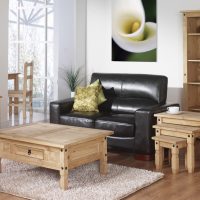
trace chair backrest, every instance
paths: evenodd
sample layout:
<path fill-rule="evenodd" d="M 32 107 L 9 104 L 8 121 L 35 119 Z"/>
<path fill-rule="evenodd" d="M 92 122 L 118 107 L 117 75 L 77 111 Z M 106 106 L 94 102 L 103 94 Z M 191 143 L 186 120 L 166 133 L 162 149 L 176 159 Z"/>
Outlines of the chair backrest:
<path fill-rule="evenodd" d="M 32 93 L 33 87 L 33 61 L 29 63 L 27 62 L 25 62 L 24 67 L 24 75 L 23 90 L 23 95 L 25 95 L 25 97 L 28 91 Z"/>

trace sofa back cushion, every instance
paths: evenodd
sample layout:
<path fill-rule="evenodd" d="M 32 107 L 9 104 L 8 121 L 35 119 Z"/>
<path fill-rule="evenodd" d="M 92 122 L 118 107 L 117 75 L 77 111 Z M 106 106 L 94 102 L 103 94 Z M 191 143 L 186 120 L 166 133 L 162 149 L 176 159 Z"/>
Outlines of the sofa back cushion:
<path fill-rule="evenodd" d="M 116 76 L 112 74 L 95 73 L 93 73 L 91 79 L 91 83 L 98 79 L 99 79 L 101 83 L 104 88 L 108 89 L 113 87 L 115 92 L 116 97 L 117 96 L 120 96 L 121 92 L 122 81 L 124 81 L 119 77 L 121 76 L 116 75 Z"/>
<path fill-rule="evenodd" d="M 93 82 L 98 79 L 99 79 L 104 88 L 109 88 L 113 87 L 115 91 L 116 97 L 117 98 L 124 99 L 122 98 L 143 99 L 148 100 L 152 103 L 158 104 L 161 105 L 165 103 L 166 102 L 167 92 L 167 86 L 168 80 L 166 76 L 159 75 L 139 74 L 119 74 L 99 73 L 93 73 L 91 78 L 91 82 Z M 121 103 L 117 103 L 119 108 L 120 104 Z"/>
<path fill-rule="evenodd" d="M 111 107 L 112 112 L 117 113 L 133 113 L 137 110 L 141 108 L 147 107 L 149 106 L 153 106 L 157 105 L 157 102 L 155 101 L 143 98 L 124 98 L 118 97 L 114 99 L 113 100 Z"/>

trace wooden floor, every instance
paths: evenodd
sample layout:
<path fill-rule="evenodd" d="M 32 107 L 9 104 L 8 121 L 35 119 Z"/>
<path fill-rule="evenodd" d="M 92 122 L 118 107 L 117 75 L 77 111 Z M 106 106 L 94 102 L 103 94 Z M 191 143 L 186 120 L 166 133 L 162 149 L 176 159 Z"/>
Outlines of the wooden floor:
<path fill-rule="evenodd" d="M 199 192 L 200 194 L 200 154 L 196 156 L 196 166 L 194 174 L 188 174 L 184 167 L 184 158 L 183 160 L 184 152 L 183 150 L 181 153 L 180 169 L 180 173 L 176 175 L 173 175 L 169 165 L 165 165 L 163 171 L 162 171 L 165 175 L 165 177 L 157 182 L 148 187 L 140 190 L 124 199 L 128 200 L 170 200 L 200 200 Z M 141 161 L 136 161 L 130 153 L 115 152 L 109 153 L 109 162 L 113 163 L 120 164 L 132 167 L 141 168 L 155 171 L 154 161 L 149 162 Z M 199 142 L 197 147 L 200 147 Z M 195 148 L 198 149 L 200 148 Z"/>
<path fill-rule="evenodd" d="M 176 175 L 172 175 L 170 167 L 166 165 L 163 170 L 165 177 L 161 180 L 125 198 L 125 200 L 170 200 L 200 200 L 200 152 L 197 151 L 200 147 L 200 142 L 198 142 L 196 146 L 196 151 L 197 153 L 196 158 L 196 162 L 195 173 L 189 175 L 184 168 L 184 153 L 182 150 L 181 154 L 180 169 L 181 167 L 180 173 Z M 114 149 L 110 149 L 108 155 L 108 162 L 127 166 L 151 170 L 155 171 L 154 161 L 146 162 L 148 161 L 138 161 L 134 159 L 132 153 Z M 22 198 L 16 197 L 8 194 L 0 193 L 0 200 L 25 200 Z"/>

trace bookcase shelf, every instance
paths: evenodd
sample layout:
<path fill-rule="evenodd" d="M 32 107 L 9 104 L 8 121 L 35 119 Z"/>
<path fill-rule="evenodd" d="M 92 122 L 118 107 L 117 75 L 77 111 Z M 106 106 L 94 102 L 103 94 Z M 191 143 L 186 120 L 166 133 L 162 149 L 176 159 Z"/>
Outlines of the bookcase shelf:
<path fill-rule="evenodd" d="M 196 59 L 194 60 L 188 60 L 188 62 L 200 62 L 200 59 Z"/>
<path fill-rule="evenodd" d="M 188 33 L 188 36 L 200 36 L 200 33 Z"/>
<path fill-rule="evenodd" d="M 188 82 L 189 85 L 200 85 L 200 82 Z"/>
<path fill-rule="evenodd" d="M 200 10 L 198 11 L 183 11 L 183 20 L 184 24 L 183 28 L 184 50 L 184 110 L 188 110 L 198 112 L 200 112 Z"/>
<path fill-rule="evenodd" d="M 193 106 L 188 108 L 190 109 L 188 110 L 193 111 L 200 112 L 200 106 Z"/>

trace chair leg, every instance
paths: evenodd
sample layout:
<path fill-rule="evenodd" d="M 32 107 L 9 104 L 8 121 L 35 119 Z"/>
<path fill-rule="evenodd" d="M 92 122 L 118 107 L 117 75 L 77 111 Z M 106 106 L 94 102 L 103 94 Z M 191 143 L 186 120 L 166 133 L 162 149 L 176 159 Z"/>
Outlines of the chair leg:
<path fill-rule="evenodd" d="M 23 99 L 23 117 L 25 120 L 26 116 L 26 99 Z"/>
<path fill-rule="evenodd" d="M 12 105 L 9 105 L 9 115 L 12 115 Z M 9 97 L 9 104 L 12 104 L 12 97 Z"/>
<path fill-rule="evenodd" d="M 30 112 L 30 113 L 31 118 L 33 114 L 32 101 L 32 95 L 29 96 L 29 100 Z"/>
<path fill-rule="evenodd" d="M 14 98 L 14 103 L 15 105 L 19 105 L 19 98 Z M 18 107 L 16 106 L 14 106 L 14 114 L 18 114 L 19 112 L 18 111 Z"/>

